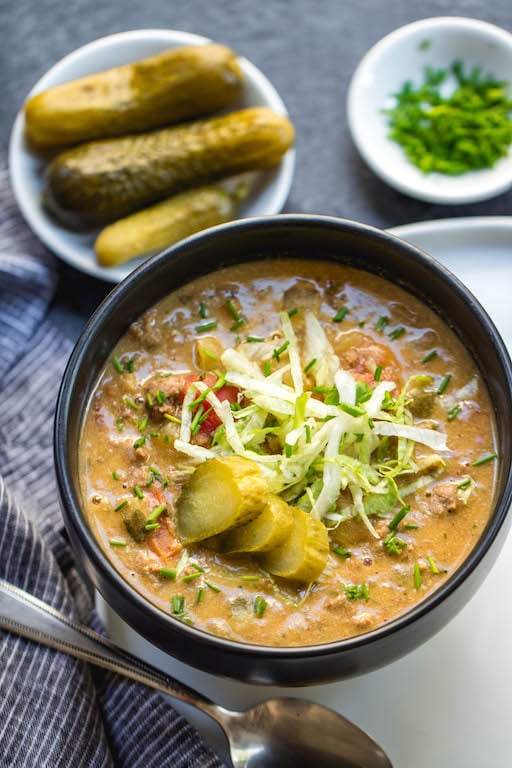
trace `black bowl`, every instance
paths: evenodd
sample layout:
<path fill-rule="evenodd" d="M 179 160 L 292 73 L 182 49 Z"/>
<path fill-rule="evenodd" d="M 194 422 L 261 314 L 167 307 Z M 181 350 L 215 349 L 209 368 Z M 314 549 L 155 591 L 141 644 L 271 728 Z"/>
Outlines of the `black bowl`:
<path fill-rule="evenodd" d="M 512 366 L 506 348 L 491 320 L 469 291 L 446 269 L 423 252 L 388 233 L 357 223 L 323 216 L 283 215 L 272 217 L 243 220 L 217 227 L 192 237 L 146 262 L 114 289 L 91 318 L 76 345 L 64 375 L 57 406 L 55 426 L 55 452 L 57 476 L 65 522 L 75 553 L 90 580 L 117 614 L 145 638 L 174 657 L 204 671 L 252 683 L 287 685 L 303 685 L 338 679 L 384 665 L 426 641 L 460 610 L 483 580 L 495 560 L 510 523 L 508 511 L 512 501 Z M 82 512 L 79 480 L 78 449 L 84 413 L 98 375 L 117 340 L 144 310 L 187 281 L 226 265 L 253 260 L 284 257 L 333 260 L 371 271 L 398 284 L 427 303 L 454 329 L 475 359 L 490 392 L 497 424 L 498 461 L 494 512 L 484 532 L 467 558 L 442 586 L 406 614 L 373 631 L 346 640 L 307 647 L 282 648 L 264 647 L 218 638 L 177 621 L 144 599 L 115 569 L 96 540 Z"/>

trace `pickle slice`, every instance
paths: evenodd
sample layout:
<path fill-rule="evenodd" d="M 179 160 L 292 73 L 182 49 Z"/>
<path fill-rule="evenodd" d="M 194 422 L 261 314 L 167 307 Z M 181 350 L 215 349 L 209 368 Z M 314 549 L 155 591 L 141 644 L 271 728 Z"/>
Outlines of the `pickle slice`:
<path fill-rule="evenodd" d="M 293 580 L 304 582 L 311 582 L 318 578 L 324 569 L 327 562 L 329 548 L 328 533 L 323 523 L 297 507 L 292 507 L 294 517 L 292 529 L 290 535 L 278 546 L 266 553 L 262 554 L 260 560 L 262 567 L 274 575 Z"/>
<path fill-rule="evenodd" d="M 228 553 L 251 553 L 267 551 L 277 546 L 288 537 L 292 529 L 294 517 L 292 508 L 276 494 L 269 494 L 266 506 L 254 520 L 229 532 L 223 542 L 223 550 Z"/>
<path fill-rule="evenodd" d="M 267 486 L 256 463 L 244 458 L 236 456 L 227 456 L 209 460 L 199 466 L 184 487 L 177 502 L 178 534 L 184 544 L 200 541 L 224 532 L 229 529 L 247 522 L 258 516 L 265 506 L 267 497 Z"/>

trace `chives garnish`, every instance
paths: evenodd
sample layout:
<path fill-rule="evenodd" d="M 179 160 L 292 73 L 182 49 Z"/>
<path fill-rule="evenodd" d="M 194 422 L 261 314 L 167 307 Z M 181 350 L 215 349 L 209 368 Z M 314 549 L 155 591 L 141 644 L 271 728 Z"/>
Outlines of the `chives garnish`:
<path fill-rule="evenodd" d="M 468 487 L 470 485 L 472 481 L 470 477 L 469 477 L 465 479 L 457 485 L 457 489 L 464 489 Z"/>
<path fill-rule="evenodd" d="M 200 351 L 210 359 L 214 361 L 219 361 L 219 357 L 213 353 L 205 347 Z"/>
<path fill-rule="evenodd" d="M 117 471 L 113 471 L 112 474 L 113 479 L 115 480 L 119 480 L 119 473 L 118 475 Z"/>
<path fill-rule="evenodd" d="M 451 422 L 455 419 L 462 410 L 462 407 L 458 404 L 452 408 L 449 412 L 447 416 L 447 420 Z"/>
<path fill-rule="evenodd" d="M 145 417 L 138 423 L 137 428 L 138 430 L 142 432 L 146 428 L 148 421 L 148 417 Z"/>
<path fill-rule="evenodd" d="M 124 427 L 124 420 L 122 416 L 116 418 L 116 426 L 118 431 L 121 432 L 123 431 Z"/>
<path fill-rule="evenodd" d="M 497 458 L 497 454 L 495 453 L 491 453 L 493 454 L 488 454 L 483 456 L 476 460 L 471 464 L 471 466 L 476 467 L 480 466 L 489 462 Z"/>
<path fill-rule="evenodd" d="M 416 590 L 419 590 L 422 584 L 422 577 L 420 567 L 418 563 L 414 564 L 413 574 L 414 586 Z"/>
<path fill-rule="evenodd" d="M 221 592 L 221 589 L 217 586 L 208 581 L 205 582 L 205 583 L 208 588 L 217 593 Z"/>
<path fill-rule="evenodd" d="M 199 305 L 198 312 L 199 316 L 203 319 L 206 318 L 208 313 L 204 302 L 200 302 Z"/>
<path fill-rule="evenodd" d="M 213 391 L 217 391 L 222 388 L 225 384 L 226 380 L 226 374 L 224 371 L 217 379 L 215 383 L 213 384 L 212 389 Z"/>
<path fill-rule="evenodd" d="M 312 443 L 311 428 L 309 424 L 305 424 L 306 439 L 306 443 Z"/>
<path fill-rule="evenodd" d="M 190 425 L 191 432 L 194 436 L 199 430 L 201 424 L 200 420 L 202 415 L 204 411 L 204 406 L 205 405 L 201 404 L 195 413 Z"/>
<path fill-rule="evenodd" d="M 200 604 L 204 598 L 205 590 L 202 586 L 198 590 L 196 598 L 196 605 Z"/>
<path fill-rule="evenodd" d="M 125 404 L 131 408 L 135 410 L 135 409 L 139 409 L 137 405 L 131 397 L 126 397 L 125 400 Z"/>
<path fill-rule="evenodd" d="M 339 557 L 343 559 L 347 559 L 351 557 L 353 555 L 352 554 L 349 550 L 344 547 L 340 545 L 336 545 L 332 547 L 332 551 Z"/>
<path fill-rule="evenodd" d="M 150 408 L 151 408 L 154 406 L 154 402 L 152 397 L 150 393 L 147 393 L 146 398 L 147 403 Z"/>
<path fill-rule="evenodd" d="M 159 405 L 162 405 L 165 401 L 167 397 L 167 395 L 164 391 L 157 390 L 155 393 L 155 397 Z"/>
<path fill-rule="evenodd" d="M 249 336 L 246 338 L 246 342 L 253 343 L 260 343 L 265 341 L 265 339 L 261 337 Z"/>
<path fill-rule="evenodd" d="M 127 546 L 127 542 L 123 539 L 120 539 L 114 538 L 109 541 L 110 546 L 115 547 L 123 547 Z"/>
<path fill-rule="evenodd" d="M 126 500 L 124 500 L 120 502 L 114 509 L 115 512 L 119 512 L 120 511 L 128 505 L 128 501 Z"/>
<path fill-rule="evenodd" d="M 382 374 L 382 365 L 378 364 L 380 365 L 377 365 L 374 373 L 374 381 L 379 382 L 381 378 Z"/>
<path fill-rule="evenodd" d="M 273 351 L 273 356 L 279 363 L 280 355 L 283 354 L 288 347 L 290 343 L 287 339 L 281 346 Z"/>
<path fill-rule="evenodd" d="M 240 578 L 244 581 L 250 582 L 254 582 L 259 581 L 260 577 L 257 575 L 244 575 Z"/>
<path fill-rule="evenodd" d="M 291 458 L 293 449 L 291 445 L 289 444 L 285 444 L 285 455 L 287 458 Z"/>
<path fill-rule="evenodd" d="M 450 382 L 451 378 L 451 374 L 446 374 L 443 378 L 437 390 L 437 394 L 443 394 L 446 390 Z"/>
<path fill-rule="evenodd" d="M 399 326 L 389 333 L 389 337 L 393 340 L 396 340 L 402 336 L 405 332 L 405 328 L 403 326 Z"/>
<path fill-rule="evenodd" d="M 410 510 L 410 506 L 405 505 L 396 513 L 389 523 L 388 526 L 390 530 L 396 530 L 399 524 L 406 515 Z"/>
<path fill-rule="evenodd" d="M 376 330 L 380 331 L 384 331 L 385 327 L 387 326 L 389 322 L 389 318 L 385 316 L 381 316 L 377 321 L 375 325 Z"/>
<path fill-rule="evenodd" d="M 297 314 L 299 310 L 298 311 L 298 307 L 294 307 L 293 309 L 289 310 L 287 314 L 288 314 L 289 318 L 291 318 Z"/>
<path fill-rule="evenodd" d="M 197 333 L 207 332 L 205 331 L 215 330 L 217 327 L 217 321 L 215 320 L 211 320 L 213 321 L 196 326 L 195 330 L 196 330 Z"/>
<path fill-rule="evenodd" d="M 168 413 L 164 413 L 164 418 L 165 418 L 170 421 L 177 424 L 181 424 L 181 420 L 177 417 L 173 415 Z"/>
<path fill-rule="evenodd" d="M 427 556 L 427 560 L 429 564 L 431 572 L 435 575 L 440 574 L 440 571 L 441 572 L 439 568 L 436 564 L 432 556 L 428 555 L 430 556 Z"/>
<path fill-rule="evenodd" d="M 144 497 L 144 494 L 140 487 L 137 485 L 136 484 L 133 488 L 133 491 L 134 495 L 141 499 Z"/>
<path fill-rule="evenodd" d="M 174 595 L 171 602 L 174 615 L 175 614 L 180 614 L 184 611 L 185 603 L 185 598 L 181 595 Z"/>
<path fill-rule="evenodd" d="M 312 358 L 305 367 L 304 370 L 305 374 L 306 373 L 314 366 L 317 361 L 317 359 L 316 358 Z"/>
<path fill-rule="evenodd" d="M 164 578 L 171 579 L 176 579 L 176 577 L 177 573 L 175 569 L 171 569 L 163 567 L 159 571 L 159 575 Z"/>
<path fill-rule="evenodd" d="M 166 505 L 161 505 L 157 506 L 146 519 L 146 524 L 155 522 L 158 518 L 166 509 Z"/>
<path fill-rule="evenodd" d="M 332 319 L 332 321 L 337 323 L 342 321 L 346 316 L 348 312 L 348 308 L 344 306 L 343 306 L 338 309 L 338 310 Z"/>
<path fill-rule="evenodd" d="M 432 350 L 423 358 L 422 363 L 425 364 L 431 361 L 433 358 L 437 356 L 437 350 L 433 349 L 435 350 Z"/>
<path fill-rule="evenodd" d="M 404 528 L 408 530 L 415 530 L 419 529 L 419 525 L 412 523 L 406 523 L 408 524 L 404 524 Z"/>
<path fill-rule="evenodd" d="M 135 368 L 135 361 L 132 359 L 131 359 L 126 363 L 125 368 L 125 370 L 129 372 L 129 373 L 133 373 Z"/>
<path fill-rule="evenodd" d="M 346 403 L 342 403 L 338 407 L 346 413 L 356 418 L 364 415 L 365 411 L 364 409 L 353 406 Z"/>
<path fill-rule="evenodd" d="M 160 523 L 156 522 L 152 522 L 154 523 L 146 523 L 145 526 L 145 530 L 150 532 L 159 528 L 160 528 Z"/>
<path fill-rule="evenodd" d="M 112 357 L 112 361 L 114 366 L 119 373 L 123 373 L 124 369 L 123 365 L 117 356 L 113 355 Z"/>
<path fill-rule="evenodd" d="M 136 440 L 133 444 L 133 448 L 136 449 L 140 448 L 141 447 L 145 444 L 146 440 L 145 436 L 142 436 Z"/>
<path fill-rule="evenodd" d="M 240 326 L 244 324 L 244 320 L 241 318 L 240 317 L 230 328 L 230 330 L 233 331 L 237 330 Z"/>
<path fill-rule="evenodd" d="M 192 581 L 201 576 L 201 573 L 196 571 L 196 572 L 185 575 L 182 579 L 182 581 L 186 583 Z"/>
<path fill-rule="evenodd" d="M 271 365 L 270 360 L 266 360 L 264 363 L 264 373 L 265 377 L 268 377 L 270 375 L 271 371 Z"/>
<path fill-rule="evenodd" d="M 257 618 L 261 618 L 264 614 L 267 607 L 267 602 L 262 596 L 258 595 L 255 599 L 253 609 L 254 607 L 254 613 Z"/>
<path fill-rule="evenodd" d="M 194 569 L 200 573 L 202 573 L 204 572 L 204 568 L 196 563 L 190 563 L 190 567 L 194 568 Z"/>
<path fill-rule="evenodd" d="M 233 317 L 236 322 L 238 322 L 242 319 L 240 314 L 236 309 L 231 300 L 226 301 L 226 307 Z"/>

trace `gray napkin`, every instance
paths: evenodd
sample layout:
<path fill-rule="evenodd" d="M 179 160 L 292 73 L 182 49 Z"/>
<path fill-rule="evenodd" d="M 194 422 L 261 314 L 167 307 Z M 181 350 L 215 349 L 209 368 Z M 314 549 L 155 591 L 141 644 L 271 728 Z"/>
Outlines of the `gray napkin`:
<path fill-rule="evenodd" d="M 64 536 L 53 469 L 52 440 L 53 414 L 59 384 L 71 346 L 45 317 L 55 286 L 56 274 L 54 260 L 36 240 L 20 217 L 10 193 L 5 163 L 0 157 L 0 576 L 97 630 L 101 630 L 87 590 L 76 569 L 72 553 Z M 96 768 L 114 766 L 125 768 L 187 767 L 218 768 L 222 764 L 201 741 L 195 730 L 157 693 L 52 650 L 0 631 L 0 768 Z"/>

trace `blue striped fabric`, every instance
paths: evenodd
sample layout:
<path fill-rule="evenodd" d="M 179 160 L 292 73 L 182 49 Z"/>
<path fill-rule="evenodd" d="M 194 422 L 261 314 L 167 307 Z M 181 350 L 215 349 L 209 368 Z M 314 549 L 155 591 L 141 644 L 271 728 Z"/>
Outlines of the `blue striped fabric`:
<path fill-rule="evenodd" d="M 63 534 L 53 470 L 52 441 L 53 414 L 58 387 L 71 346 L 45 318 L 55 285 L 54 259 L 37 242 L 19 216 L 9 191 L 5 164 L 0 161 L 0 577 L 23 588 L 62 611 L 101 631 L 88 591 L 75 568 L 72 553 Z M 0 631 L 0 768 L 164 768 L 220 768 L 220 760 L 203 744 L 195 730 L 157 693 L 49 649 Z"/>

